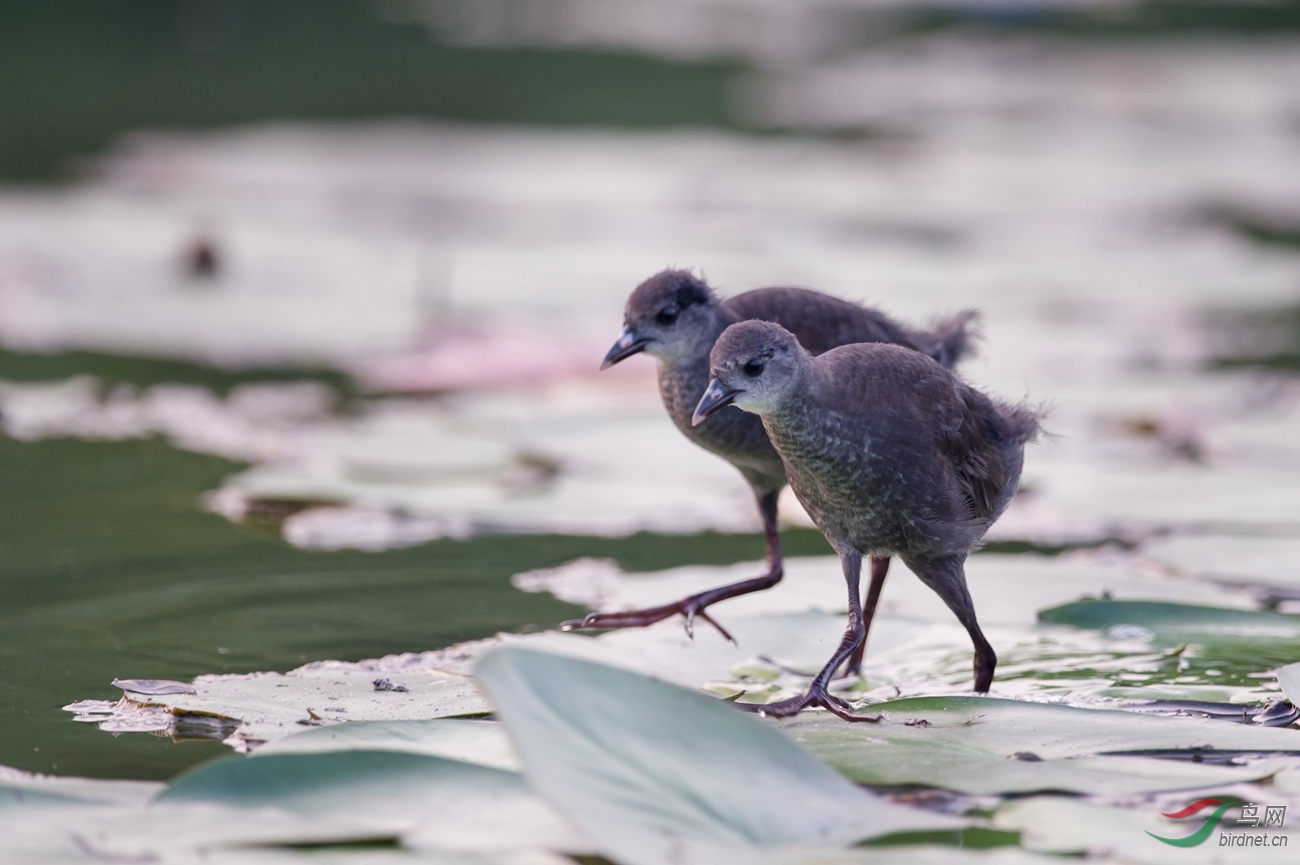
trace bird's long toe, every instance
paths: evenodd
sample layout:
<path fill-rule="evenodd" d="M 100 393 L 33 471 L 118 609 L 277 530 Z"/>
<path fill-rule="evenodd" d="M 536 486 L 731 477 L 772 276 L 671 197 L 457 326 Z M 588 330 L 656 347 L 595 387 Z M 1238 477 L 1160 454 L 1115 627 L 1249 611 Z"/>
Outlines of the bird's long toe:
<path fill-rule="evenodd" d="M 738 708 L 772 717 L 790 717 L 807 708 L 822 708 L 845 720 L 855 722 L 878 722 L 881 716 L 877 715 L 860 714 L 846 701 L 827 692 L 824 686 L 815 683 L 802 694 L 796 697 L 772 703 L 760 704 L 734 703 Z"/>
<path fill-rule="evenodd" d="M 564 621 L 559 627 L 563 631 L 594 629 L 615 629 L 645 627 L 679 614 L 684 617 L 684 627 L 687 635 L 693 639 L 695 622 L 699 620 L 709 623 L 726 639 L 735 645 L 735 638 L 705 610 L 706 604 L 693 597 L 671 604 L 639 610 L 592 613 L 583 618 Z"/>

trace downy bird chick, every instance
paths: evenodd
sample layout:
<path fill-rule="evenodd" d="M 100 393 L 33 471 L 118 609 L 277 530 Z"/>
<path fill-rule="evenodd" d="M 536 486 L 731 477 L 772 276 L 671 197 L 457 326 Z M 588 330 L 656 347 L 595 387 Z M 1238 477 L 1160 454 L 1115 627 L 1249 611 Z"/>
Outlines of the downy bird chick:
<path fill-rule="evenodd" d="M 704 280 L 685 270 L 666 270 L 649 277 L 632 292 L 625 306 L 624 329 L 604 359 L 602 370 L 642 351 L 658 360 L 658 382 L 663 403 L 674 424 L 694 443 L 724 458 L 739 470 L 753 492 L 763 522 L 767 551 L 767 571 L 762 575 L 695 595 L 658 607 L 624 612 L 596 613 L 561 624 L 563 629 L 642 627 L 676 614 L 684 615 L 687 633 L 692 635 L 695 618 L 706 620 L 730 640 L 732 636 L 708 614 L 707 607 L 719 601 L 772 587 L 783 578 L 783 567 L 777 527 L 777 498 L 787 482 L 785 469 L 757 417 L 732 407 L 719 410 L 702 423 L 692 423 L 692 415 L 709 381 L 709 356 L 717 337 L 733 323 L 754 319 L 780 323 L 794 334 L 810 353 L 817 355 L 841 345 L 863 342 L 891 343 L 951 366 L 969 351 L 971 340 L 969 326 L 977 314 L 967 310 L 929 332 L 907 328 L 879 311 L 808 289 L 774 287 L 754 290 L 720 300 Z M 890 561 L 883 557 L 872 560 L 872 587 L 878 595 Z M 850 661 L 849 674 L 857 673 L 860 654 Z"/>
<path fill-rule="evenodd" d="M 753 708 L 779 717 L 816 705 L 850 720 L 868 720 L 826 689 L 839 666 L 864 644 L 868 623 L 858 596 L 862 557 L 898 557 L 944 601 L 969 633 L 975 649 L 974 682 L 977 693 L 990 689 L 997 658 L 979 627 L 963 570 L 967 555 L 1006 508 L 1018 486 L 1025 444 L 1035 438 L 1040 424 L 1036 411 L 991 400 L 924 354 L 885 343 L 841 346 L 814 358 L 788 329 L 771 322 L 747 321 L 732 325 L 717 339 L 711 353 L 711 379 L 692 419 L 701 424 L 730 405 L 760 418 L 797 497 L 839 555 L 848 587 L 849 621 L 843 639 L 829 662 L 800 697 Z"/>

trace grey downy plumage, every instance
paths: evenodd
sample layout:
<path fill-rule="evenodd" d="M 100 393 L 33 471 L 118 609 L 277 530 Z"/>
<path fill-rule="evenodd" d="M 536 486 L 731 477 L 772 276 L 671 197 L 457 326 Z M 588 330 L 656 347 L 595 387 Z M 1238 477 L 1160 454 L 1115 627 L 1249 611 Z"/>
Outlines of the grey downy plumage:
<path fill-rule="evenodd" d="M 602 370 L 641 351 L 657 359 L 661 399 L 672 421 L 691 441 L 735 465 L 750 486 L 762 518 L 767 546 L 767 571 L 760 576 L 694 595 L 659 607 L 623 612 L 597 613 L 561 624 L 564 629 L 638 627 L 682 613 L 689 634 L 697 617 L 709 622 L 730 640 L 730 635 L 705 611 L 709 605 L 725 599 L 771 587 L 783 578 L 783 566 L 777 531 L 777 499 L 787 482 L 785 468 L 757 417 L 735 408 L 722 409 L 702 424 L 692 424 L 692 414 L 710 379 L 709 356 L 716 340 L 730 325 L 747 320 L 775 321 L 790 330 L 808 351 L 817 356 L 838 346 L 862 342 L 891 343 L 928 356 L 949 367 L 968 353 L 972 341 L 970 326 L 977 313 L 967 310 L 929 331 L 908 328 L 875 309 L 807 289 L 782 287 L 761 288 L 721 300 L 704 280 L 685 270 L 666 270 L 649 277 L 632 292 L 625 306 L 624 329 L 604 360 Z M 873 587 L 883 583 L 889 558 L 873 559 Z M 854 655 L 848 671 L 856 673 L 861 655 Z"/>
<path fill-rule="evenodd" d="M 711 353 L 711 380 L 693 416 L 701 422 L 730 405 L 756 415 L 785 463 L 789 484 L 841 559 L 849 593 L 849 624 L 839 648 L 803 696 L 757 709 L 776 715 L 790 715 L 807 706 L 821 706 L 849 719 L 864 719 L 825 689 L 838 667 L 864 644 L 869 616 L 858 600 L 862 556 L 899 556 L 951 609 L 968 632 L 975 647 L 975 691 L 987 692 L 998 659 L 980 630 L 964 574 L 964 560 L 1009 503 L 1018 486 L 1025 444 L 1037 435 L 1040 420 L 1033 409 L 1001 403 L 977 391 L 927 356 L 884 343 L 841 346 L 814 358 L 785 327 L 769 322 L 748 321 L 732 325 L 718 338 Z"/>

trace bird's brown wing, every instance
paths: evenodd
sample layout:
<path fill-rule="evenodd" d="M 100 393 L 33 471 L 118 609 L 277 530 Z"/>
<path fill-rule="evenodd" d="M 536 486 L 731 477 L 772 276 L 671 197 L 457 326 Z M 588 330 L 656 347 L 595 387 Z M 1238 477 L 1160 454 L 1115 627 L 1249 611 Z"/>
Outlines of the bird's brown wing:
<path fill-rule="evenodd" d="M 955 382 L 955 399 L 948 404 L 949 414 L 947 422 L 937 429 L 939 449 L 950 464 L 962 495 L 969 503 L 974 517 L 981 519 L 991 518 L 1001 502 L 1008 479 L 999 432 L 988 416 L 992 408 L 988 399 L 961 382 Z"/>
<path fill-rule="evenodd" d="M 794 334 L 804 348 L 814 355 L 819 355 L 836 347 L 856 343 L 893 343 L 922 352 L 928 347 L 918 340 L 914 333 L 880 311 L 812 290 L 796 288 L 774 287 L 753 290 L 722 301 L 724 308 L 739 320 L 757 319 L 778 323 Z"/>

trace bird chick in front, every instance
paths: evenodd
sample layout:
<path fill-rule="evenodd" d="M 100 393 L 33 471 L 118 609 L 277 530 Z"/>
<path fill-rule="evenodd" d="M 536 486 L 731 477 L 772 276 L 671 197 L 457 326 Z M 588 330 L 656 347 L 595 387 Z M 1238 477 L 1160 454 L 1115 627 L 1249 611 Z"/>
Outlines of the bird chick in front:
<path fill-rule="evenodd" d="M 624 330 L 604 360 L 603 369 L 642 351 L 657 359 L 661 399 L 672 421 L 691 441 L 727 460 L 741 472 L 754 494 L 763 523 L 767 546 L 767 571 L 762 575 L 649 609 L 592 614 L 583 619 L 563 623 L 564 629 L 642 627 L 676 614 L 684 615 L 689 634 L 697 617 L 710 623 L 730 639 L 730 635 L 705 611 L 713 602 L 772 587 L 783 578 L 783 567 L 777 528 L 777 499 L 787 482 L 786 470 L 757 417 L 733 408 L 720 410 L 705 423 L 691 423 L 694 410 L 709 381 L 709 358 L 716 339 L 729 325 L 750 319 L 780 322 L 815 356 L 841 345 L 861 342 L 892 343 L 950 366 L 967 352 L 970 341 L 968 327 L 975 314 L 968 310 L 929 332 L 904 327 L 879 311 L 808 289 L 775 287 L 754 290 L 720 300 L 705 281 L 685 270 L 666 270 L 649 277 L 634 290 L 625 305 Z M 873 591 L 877 594 L 886 574 L 889 558 L 873 559 Z M 856 673 L 860 654 L 850 660 L 849 673 Z"/>
<path fill-rule="evenodd" d="M 828 693 L 827 686 L 839 666 L 862 646 L 867 632 L 858 591 L 862 558 L 897 556 L 947 604 L 970 635 L 975 649 L 975 691 L 988 692 L 997 658 L 979 627 L 964 575 L 965 558 L 1007 506 L 1018 486 L 1025 446 L 1039 431 L 1038 415 L 1030 408 L 1002 403 L 982 394 L 926 355 L 884 343 L 841 346 L 814 357 L 790 331 L 772 322 L 746 321 L 731 325 L 716 341 L 710 356 L 711 380 L 692 417 L 698 424 L 730 405 L 759 416 L 797 497 L 840 557 L 848 588 L 849 620 L 842 642 L 802 696 L 756 708 L 777 716 L 791 715 L 806 707 L 821 706 L 844 718 L 861 720 L 844 701 Z"/>

